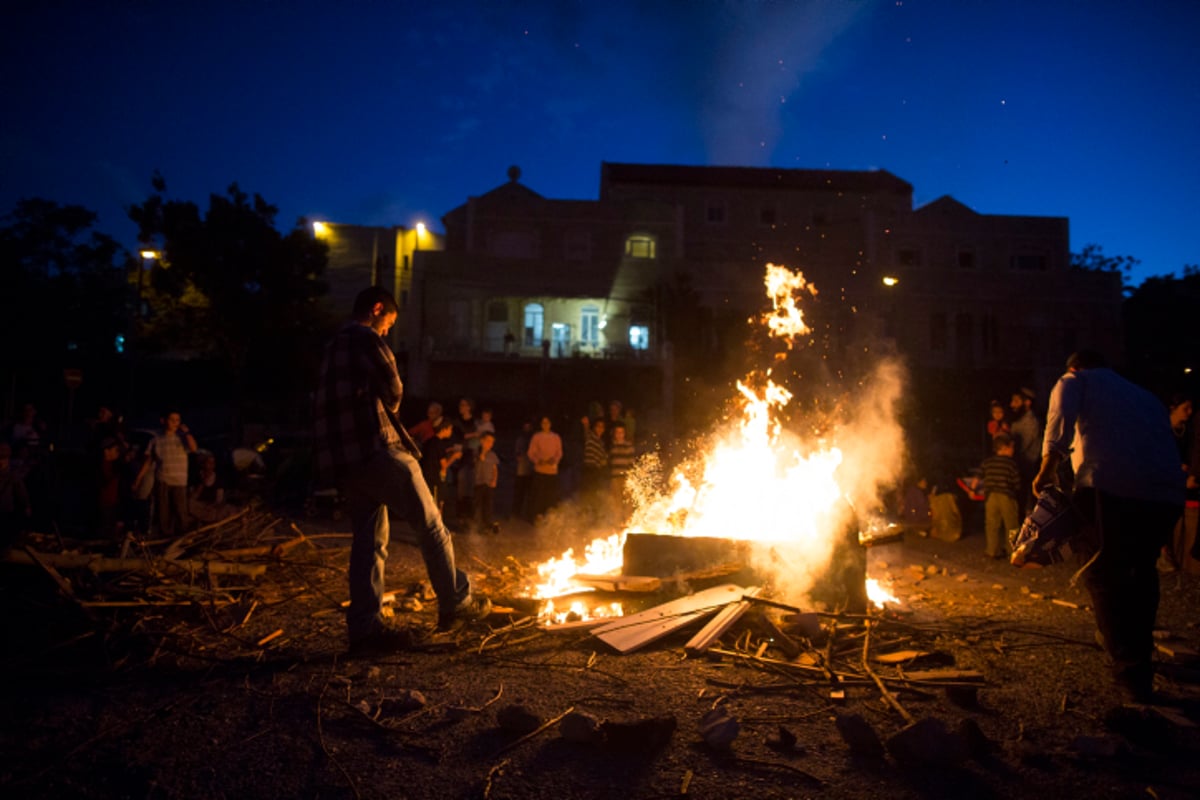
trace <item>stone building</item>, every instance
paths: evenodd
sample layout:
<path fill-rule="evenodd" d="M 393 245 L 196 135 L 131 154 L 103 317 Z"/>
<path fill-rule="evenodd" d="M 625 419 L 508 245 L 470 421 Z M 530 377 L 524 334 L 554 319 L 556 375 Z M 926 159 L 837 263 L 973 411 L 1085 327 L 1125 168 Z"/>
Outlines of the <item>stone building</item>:
<path fill-rule="evenodd" d="M 1018 386 L 1033 386 L 1044 397 L 1070 351 L 1086 344 L 1120 357 L 1120 276 L 1071 269 L 1067 218 L 979 214 L 948 195 L 914 210 L 912 185 L 887 172 L 602 163 L 598 200 L 550 199 L 523 185 L 515 167 L 505 183 L 444 214 L 444 240 L 399 228 L 365 229 L 345 225 L 347 244 L 331 249 L 331 274 L 391 281 L 406 312 L 397 340 L 411 390 L 419 396 L 477 394 L 482 385 L 498 399 L 524 405 L 576 407 L 587 397 L 620 396 L 660 412 L 669 425 L 679 388 L 690 376 L 677 371 L 741 356 L 747 318 L 764 310 L 763 270 L 768 262 L 800 270 L 819 289 L 819 333 L 834 360 L 863 352 L 901 355 L 909 370 L 914 419 L 949 438 L 974 441 L 974 423 L 985 418 L 988 398 L 1004 399 Z M 697 306 L 682 324 L 665 298 L 683 293 Z"/>

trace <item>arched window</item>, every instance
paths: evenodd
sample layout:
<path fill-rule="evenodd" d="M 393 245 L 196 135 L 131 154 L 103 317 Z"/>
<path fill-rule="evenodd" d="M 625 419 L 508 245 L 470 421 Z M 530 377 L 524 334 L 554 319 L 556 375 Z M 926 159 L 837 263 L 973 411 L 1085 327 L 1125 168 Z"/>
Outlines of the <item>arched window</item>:
<path fill-rule="evenodd" d="M 542 305 L 537 303 L 529 303 L 524 308 L 524 330 L 523 345 L 528 346 L 539 346 L 544 338 L 544 309 Z"/>

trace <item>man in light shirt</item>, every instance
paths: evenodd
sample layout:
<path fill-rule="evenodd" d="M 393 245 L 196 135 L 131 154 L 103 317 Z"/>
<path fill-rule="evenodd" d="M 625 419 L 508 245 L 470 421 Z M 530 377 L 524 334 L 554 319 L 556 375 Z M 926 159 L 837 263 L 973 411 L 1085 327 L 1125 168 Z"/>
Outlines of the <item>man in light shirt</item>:
<path fill-rule="evenodd" d="M 1051 394 L 1043 442 L 1041 467 L 1032 485 L 1036 494 L 1056 482 L 1058 465 L 1069 457 L 1075 473 L 1073 503 L 1081 518 L 1077 548 L 1087 561 L 1083 574 L 1104 648 L 1111 659 L 1114 680 L 1128 698 L 1142 703 L 1153 699 L 1153 629 L 1159 601 L 1159 581 L 1156 560 L 1183 508 L 1184 480 L 1164 406 L 1153 395 L 1112 371 L 1101 354 L 1082 350 L 1067 359 L 1067 372 L 1059 379 Z"/>

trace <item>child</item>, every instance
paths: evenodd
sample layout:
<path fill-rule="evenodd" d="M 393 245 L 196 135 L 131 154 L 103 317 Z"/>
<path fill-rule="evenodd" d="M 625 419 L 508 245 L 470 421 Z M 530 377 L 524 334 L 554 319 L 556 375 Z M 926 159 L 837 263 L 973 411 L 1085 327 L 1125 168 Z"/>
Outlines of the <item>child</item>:
<path fill-rule="evenodd" d="M 444 488 L 448 467 L 461 456 L 461 448 L 451 448 L 450 439 L 453 433 L 453 423 L 443 418 L 432 425 L 433 435 L 422 445 L 421 470 L 427 486 L 440 510 L 444 503 Z"/>
<path fill-rule="evenodd" d="M 633 444 L 626 440 L 626 430 L 623 423 L 619 422 L 612 426 L 612 440 L 609 451 L 609 466 L 613 500 L 616 507 L 628 511 L 624 499 L 624 489 L 627 476 L 633 465 L 635 453 Z"/>
<path fill-rule="evenodd" d="M 498 481 L 499 459 L 494 451 L 495 437 L 490 431 L 480 435 L 480 449 L 477 455 L 475 470 L 475 516 L 479 533 L 499 534 L 499 525 L 493 520 L 494 494 Z"/>
<path fill-rule="evenodd" d="M 1020 524 L 1018 500 L 1021 488 L 1020 472 L 1014 459 L 1014 442 L 1008 434 L 1002 433 L 995 436 L 993 440 L 994 453 L 982 461 L 983 483 L 985 495 L 985 553 L 991 559 L 1007 558 L 1009 552 L 1008 532 L 1017 528 Z"/>
<path fill-rule="evenodd" d="M 1010 434 L 1010 425 L 1006 418 L 1006 414 L 1004 406 L 997 400 L 992 400 L 990 406 L 990 418 L 987 424 L 987 430 L 989 438 L 989 445 L 991 440 L 1001 433 L 1006 434 Z"/>
<path fill-rule="evenodd" d="M 216 522 L 227 516 L 228 512 L 225 506 L 225 492 L 224 485 L 217 472 L 215 455 L 205 452 L 200 459 L 198 482 L 189 488 L 189 512 L 200 522 L 208 524 Z"/>
<path fill-rule="evenodd" d="M 493 420 L 493 410 L 489 408 L 485 408 L 480 411 L 480 418 L 476 424 L 476 430 L 479 434 L 490 433 L 495 434 L 495 428 Z"/>

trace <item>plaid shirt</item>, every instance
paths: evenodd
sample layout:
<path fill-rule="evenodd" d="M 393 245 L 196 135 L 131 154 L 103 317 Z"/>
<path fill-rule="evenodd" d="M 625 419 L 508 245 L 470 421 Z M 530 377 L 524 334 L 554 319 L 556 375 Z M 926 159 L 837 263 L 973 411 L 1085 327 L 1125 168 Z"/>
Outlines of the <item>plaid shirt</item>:
<path fill-rule="evenodd" d="M 326 346 L 315 400 L 315 439 L 318 475 L 322 484 L 334 485 L 347 469 L 368 460 L 373 454 L 404 442 L 392 420 L 399 409 L 403 391 L 394 356 L 385 341 L 369 326 L 353 321 L 346 324 Z"/>
<path fill-rule="evenodd" d="M 179 432 L 169 434 L 164 430 L 157 433 L 147 446 L 146 454 L 152 458 L 155 464 L 155 476 L 163 485 L 178 487 L 188 485 L 188 448 Z"/>

